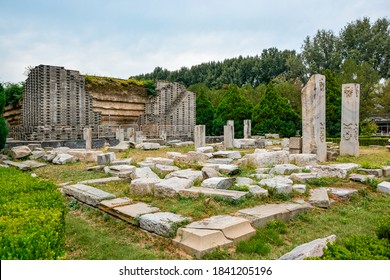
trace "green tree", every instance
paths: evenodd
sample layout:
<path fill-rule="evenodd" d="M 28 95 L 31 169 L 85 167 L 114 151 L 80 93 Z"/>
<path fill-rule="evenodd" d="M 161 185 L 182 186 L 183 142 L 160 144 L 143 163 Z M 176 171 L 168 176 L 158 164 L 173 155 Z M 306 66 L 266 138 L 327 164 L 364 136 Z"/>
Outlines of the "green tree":
<path fill-rule="evenodd" d="M 22 83 L 9 83 L 10 84 L 7 84 L 4 93 L 5 91 L 6 99 L 6 105 L 14 105 L 22 98 L 24 91 L 24 87 Z"/>
<path fill-rule="evenodd" d="M 238 86 L 234 85 L 230 85 L 227 90 L 225 95 L 218 106 L 215 112 L 213 125 L 213 129 L 214 135 L 223 135 L 223 126 L 226 125 L 227 120 L 234 120 L 235 133 L 235 137 L 238 138 L 243 137 L 243 121 L 246 119 L 250 119 L 252 112 L 253 107 L 252 103 L 243 96 L 239 90 Z"/>
<path fill-rule="evenodd" d="M 260 134 L 271 133 L 279 133 L 281 137 L 287 137 L 294 136 L 299 128 L 300 119 L 298 114 L 293 110 L 287 99 L 282 97 L 276 93 L 274 83 L 272 82 L 268 84 L 266 91 L 258 105 L 255 106 L 252 116 L 254 127 L 253 131 Z"/>
<path fill-rule="evenodd" d="M 196 124 L 201 125 L 206 125 L 206 135 L 212 135 L 213 123 L 214 114 L 214 110 L 213 106 L 207 96 L 208 96 L 210 91 L 208 87 L 204 84 L 198 84 L 189 87 L 188 90 L 196 93 Z"/>
<path fill-rule="evenodd" d="M 6 138 L 8 134 L 8 130 L 5 119 L 2 116 L 2 115 L 4 111 L 5 104 L 6 102 L 5 91 L 1 83 L 0 84 L 0 150 L 4 148 L 6 140 Z"/>
<path fill-rule="evenodd" d="M 340 137 L 341 131 L 341 85 L 337 81 L 331 70 L 327 69 L 324 73 L 326 80 L 326 128 L 327 136 L 332 137 Z"/>
<path fill-rule="evenodd" d="M 273 80 L 275 91 L 277 94 L 287 99 L 294 111 L 298 113 L 298 115 L 301 115 L 302 110 L 301 101 L 301 92 L 302 84 L 299 79 L 287 81 L 284 75 L 281 75 L 279 76 Z"/>
<path fill-rule="evenodd" d="M 380 87 L 376 102 L 375 102 L 377 106 L 377 115 L 383 118 L 385 118 L 390 119 L 390 79 L 387 79 Z"/>
<path fill-rule="evenodd" d="M 2 84 L 0 82 L 0 117 L 3 114 L 5 105 L 6 103 L 6 97 L 4 92 L 4 88 Z"/>

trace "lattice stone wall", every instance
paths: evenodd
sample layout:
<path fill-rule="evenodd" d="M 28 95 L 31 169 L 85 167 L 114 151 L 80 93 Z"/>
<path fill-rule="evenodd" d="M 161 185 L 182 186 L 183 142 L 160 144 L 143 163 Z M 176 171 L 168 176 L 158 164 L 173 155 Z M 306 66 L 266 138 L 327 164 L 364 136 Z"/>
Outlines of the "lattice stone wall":
<path fill-rule="evenodd" d="M 182 85 L 177 83 L 157 82 L 157 90 L 158 94 L 150 99 L 150 100 L 145 106 L 145 114 L 139 117 L 138 122 L 144 134 L 149 137 L 159 137 L 163 134 L 168 137 L 193 137 L 193 133 L 196 119 L 196 97 L 195 93 L 189 91 Z"/>

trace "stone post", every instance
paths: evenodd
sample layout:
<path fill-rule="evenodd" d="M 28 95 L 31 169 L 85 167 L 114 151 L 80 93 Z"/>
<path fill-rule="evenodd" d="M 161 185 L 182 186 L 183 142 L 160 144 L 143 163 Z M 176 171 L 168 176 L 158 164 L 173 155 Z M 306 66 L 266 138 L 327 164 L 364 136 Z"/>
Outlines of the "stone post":
<path fill-rule="evenodd" d="M 88 150 L 92 149 L 92 128 L 84 128 L 83 131 L 84 139 L 86 142 L 86 149 Z"/>
<path fill-rule="evenodd" d="M 132 127 L 128 128 L 127 129 L 127 133 L 128 141 L 133 142 L 135 142 L 135 129 Z"/>
<path fill-rule="evenodd" d="M 203 147 L 206 146 L 205 133 L 205 125 L 195 125 L 194 130 L 194 140 L 195 148 Z"/>
<path fill-rule="evenodd" d="M 325 75 L 315 74 L 310 79 L 303 89 L 301 97 L 302 101 L 302 153 L 312 153 L 317 155 L 317 160 L 322 162 L 326 161 L 327 157 L 326 134 L 326 129 L 325 114 L 326 110 Z"/>
<path fill-rule="evenodd" d="M 119 142 L 125 141 L 124 140 L 124 129 L 119 128 L 117 129 L 116 130 L 116 139 L 120 141 Z"/>
<path fill-rule="evenodd" d="M 244 139 L 251 138 L 251 120 L 244 120 Z"/>
<path fill-rule="evenodd" d="M 227 123 L 227 125 L 230 125 L 234 127 L 234 120 L 228 120 Z"/>
<path fill-rule="evenodd" d="M 143 135 L 142 131 L 136 131 L 135 136 L 135 142 L 136 144 L 140 144 L 143 143 Z"/>
<path fill-rule="evenodd" d="M 359 122 L 360 84 L 342 84 L 342 106 L 341 129 L 340 155 L 359 156 Z"/>
<path fill-rule="evenodd" d="M 230 125 L 226 125 L 225 127 L 224 125 L 224 144 L 225 148 L 233 148 L 234 136 L 234 127 Z"/>

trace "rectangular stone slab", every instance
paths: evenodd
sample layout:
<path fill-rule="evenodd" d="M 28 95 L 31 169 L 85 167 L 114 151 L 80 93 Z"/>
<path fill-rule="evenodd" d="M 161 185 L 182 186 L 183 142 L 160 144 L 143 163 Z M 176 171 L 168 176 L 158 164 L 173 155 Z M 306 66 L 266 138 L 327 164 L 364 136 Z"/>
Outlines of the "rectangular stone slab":
<path fill-rule="evenodd" d="M 205 254 L 210 251 L 218 247 L 224 247 L 232 245 L 233 243 L 231 240 L 227 239 L 221 231 L 217 230 L 198 229 L 184 228 L 179 228 L 176 237 L 172 240 L 174 245 L 178 246 L 184 250 L 188 253 L 195 256 L 195 257 L 200 258 Z"/>
<path fill-rule="evenodd" d="M 81 184 L 76 184 L 72 185 L 64 186 L 63 189 L 64 193 L 70 196 L 74 197 L 78 200 L 89 205 L 96 207 L 101 202 L 99 201 L 115 198 L 115 195 L 96 188 L 87 185 Z"/>
<path fill-rule="evenodd" d="M 39 162 L 32 160 L 25 160 L 27 161 L 23 161 L 23 165 L 24 164 L 30 167 L 31 169 L 43 167 L 47 166 L 47 164 Z"/>
<path fill-rule="evenodd" d="M 3 163 L 13 167 L 16 167 L 23 171 L 26 171 L 32 169 L 29 166 L 22 163 L 10 161 L 11 160 L 4 160 Z"/>
<path fill-rule="evenodd" d="M 180 215 L 175 214 L 170 212 L 159 212 L 157 213 L 147 214 L 140 216 L 140 227 L 145 230 L 167 237 L 173 237 L 176 235 L 176 231 L 179 225 L 188 219 Z"/>
<path fill-rule="evenodd" d="M 124 179 L 117 177 L 109 177 L 107 178 L 103 178 L 87 180 L 80 182 L 80 184 L 103 184 L 111 182 L 120 181 L 124 180 Z"/>
<path fill-rule="evenodd" d="M 232 240 L 235 244 L 239 241 L 248 239 L 256 234 L 256 230 L 253 228 L 248 220 L 244 218 L 226 215 L 220 215 L 218 216 L 213 216 L 209 218 L 199 221 L 194 222 L 186 226 L 186 228 L 203 229 L 218 230 L 222 231 L 226 238 Z"/>
<path fill-rule="evenodd" d="M 141 202 L 139 203 L 123 206 L 113 208 L 115 215 L 120 218 L 126 221 L 135 225 L 139 225 L 139 223 L 138 219 L 140 215 L 151 213 L 158 212 L 160 209 L 156 207 L 153 207 L 147 204 Z"/>
<path fill-rule="evenodd" d="M 114 213 L 113 208 L 127 205 L 135 203 L 133 201 L 133 200 L 126 197 L 122 197 L 124 198 L 116 198 L 108 200 L 104 200 L 99 203 L 98 208 L 103 211 L 107 212 L 114 215 Z"/>
<path fill-rule="evenodd" d="M 255 228 L 261 228 L 266 226 L 269 221 L 274 220 L 282 220 L 286 222 L 297 216 L 300 213 L 311 209 L 310 205 L 306 203 L 299 204 L 289 203 L 284 203 L 280 204 L 269 204 L 243 209 L 238 211 L 238 215 L 248 219 Z"/>
<path fill-rule="evenodd" d="M 200 194 L 213 197 L 214 196 L 218 196 L 223 198 L 228 199 L 238 200 L 243 198 L 249 194 L 249 192 L 245 192 L 229 190 L 217 189 L 213 189 L 201 187 L 193 187 L 188 189 L 182 190 L 179 191 L 179 194 L 184 196 L 191 197 L 196 197 Z"/>

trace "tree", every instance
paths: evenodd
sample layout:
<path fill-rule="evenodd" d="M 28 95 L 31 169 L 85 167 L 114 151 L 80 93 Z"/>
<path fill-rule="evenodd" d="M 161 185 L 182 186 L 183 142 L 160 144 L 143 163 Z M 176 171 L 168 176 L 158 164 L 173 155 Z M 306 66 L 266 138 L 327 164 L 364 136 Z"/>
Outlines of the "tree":
<path fill-rule="evenodd" d="M 390 119 L 390 79 L 387 79 L 384 83 L 380 88 L 377 98 L 376 102 L 377 108 L 377 114 L 381 117 L 386 119 Z"/>
<path fill-rule="evenodd" d="M 272 82 L 268 84 L 268 85 L 265 93 L 258 105 L 255 106 L 252 116 L 254 127 L 253 131 L 260 134 L 271 133 L 279 133 L 281 137 L 286 137 L 295 136 L 297 130 L 300 126 L 300 120 L 299 116 L 292 108 L 287 99 L 282 97 L 276 93 L 274 83 Z"/>
<path fill-rule="evenodd" d="M 2 84 L 0 82 L 0 117 L 3 114 L 5 105 L 6 103 L 6 97 L 4 92 L 4 88 Z"/>
<path fill-rule="evenodd" d="M 9 83 L 8 85 L 7 83 L 5 90 L 4 90 L 6 97 L 6 105 L 14 105 L 22 98 L 24 91 L 24 87 L 22 83 Z"/>
<path fill-rule="evenodd" d="M 299 117 L 300 116 L 302 111 L 301 98 L 301 92 L 302 84 L 298 79 L 289 81 L 287 80 L 286 79 L 284 75 L 281 75 L 276 78 L 273 81 L 275 89 L 275 92 L 279 95 L 287 99 L 294 111 L 298 113 Z"/>
<path fill-rule="evenodd" d="M 380 75 L 383 78 L 388 78 L 390 75 L 390 28 L 389 30 L 390 21 L 385 18 L 378 19 L 375 23 L 371 24 L 369 18 L 365 17 L 363 19 L 350 23 L 340 32 L 340 36 L 342 48 L 342 55 L 343 59 L 351 59 L 359 63 L 365 62 L 370 64 Z"/>
<path fill-rule="evenodd" d="M 213 124 L 214 112 L 214 108 L 207 96 L 208 96 L 210 91 L 208 87 L 204 84 L 199 84 L 188 87 L 188 90 L 196 93 L 196 124 L 201 125 L 206 125 L 206 135 L 212 135 Z"/>
<path fill-rule="evenodd" d="M 327 69 L 324 73 L 326 80 L 326 128 L 327 136 L 332 137 L 340 137 L 341 131 L 341 85 L 337 81 L 331 70 Z"/>
<path fill-rule="evenodd" d="M 215 112 L 213 125 L 213 129 L 214 135 L 223 135 L 223 126 L 226 125 L 227 120 L 234 120 L 235 133 L 235 137 L 238 138 L 243 137 L 243 121 L 246 119 L 250 119 L 252 112 L 253 106 L 251 102 L 243 97 L 243 95 L 241 94 L 237 85 L 230 85 L 227 90 L 225 95 L 218 106 Z"/>
<path fill-rule="evenodd" d="M 342 61 L 340 46 L 340 41 L 338 37 L 331 31 L 322 30 L 318 30 L 316 34 L 312 39 L 308 36 L 306 38 L 302 47 L 303 49 L 302 54 L 305 66 L 306 65 L 309 76 L 313 74 L 322 74 L 326 69 L 330 69 L 333 72 L 337 72 L 340 68 Z"/>
<path fill-rule="evenodd" d="M 5 119 L 2 116 L 2 115 L 4 111 L 6 97 L 5 96 L 5 92 L 3 87 L 1 83 L 0 84 L 0 150 L 4 148 L 6 140 L 7 134 L 8 136 L 8 130 Z"/>

